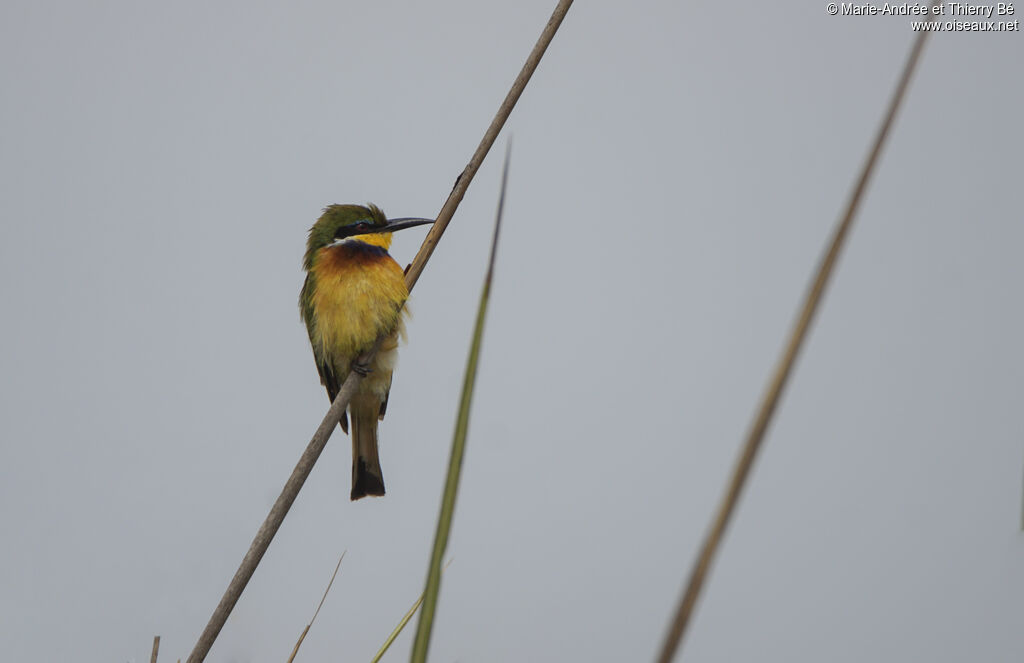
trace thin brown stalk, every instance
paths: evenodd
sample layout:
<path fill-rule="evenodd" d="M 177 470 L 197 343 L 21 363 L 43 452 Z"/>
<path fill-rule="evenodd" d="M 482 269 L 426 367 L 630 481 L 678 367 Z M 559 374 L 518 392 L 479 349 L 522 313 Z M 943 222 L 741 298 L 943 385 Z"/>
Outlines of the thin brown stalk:
<path fill-rule="evenodd" d="M 458 178 L 454 187 L 406 274 L 406 282 L 410 290 L 418 279 L 441 236 L 446 228 L 472 180 L 497 137 L 535 70 L 572 4 L 572 0 L 560 0 L 518 75 L 468 164 Z"/>
<path fill-rule="evenodd" d="M 299 460 L 265 520 L 260 527 L 241 563 L 188 658 L 187 663 L 201 663 L 206 657 L 247 584 L 251 578 L 344 412 L 362 377 L 353 371 L 349 374 L 320 425 Z M 411 291 L 489 150 L 526 86 L 573 0 L 560 0 L 556 8 L 469 162 L 460 175 L 406 274 L 406 283 Z M 369 363 L 381 342 L 381 337 L 370 351 L 361 357 L 362 361 Z"/>
<path fill-rule="evenodd" d="M 338 572 L 341 563 L 347 551 L 344 551 L 340 557 L 334 571 L 321 599 L 321 600 L 310 621 L 305 627 L 295 645 L 287 663 L 293 663 L 294 660 L 301 645 L 318 615 L 331 588 Z"/>
<path fill-rule="evenodd" d="M 661 663 L 671 663 L 680 644 L 730 519 L 732 515 L 805 337 L 821 300 L 880 154 L 919 59 L 928 34 L 925 30 L 917 35 L 870 152 L 863 165 L 842 217 L 835 229 L 827 250 L 822 258 L 812 284 L 805 294 L 804 301 L 783 353 L 775 368 L 757 411 L 740 455 L 694 566 L 657 660 Z"/>
<path fill-rule="evenodd" d="M 160 642 L 161 636 L 155 635 L 153 642 L 151 656 L 151 663 L 157 663 Z"/>

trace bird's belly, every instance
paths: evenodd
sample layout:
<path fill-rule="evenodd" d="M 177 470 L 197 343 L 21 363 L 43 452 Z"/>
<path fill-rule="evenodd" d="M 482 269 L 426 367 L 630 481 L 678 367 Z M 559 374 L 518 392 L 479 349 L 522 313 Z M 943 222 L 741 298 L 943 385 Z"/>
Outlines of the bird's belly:
<path fill-rule="evenodd" d="M 399 310 L 408 295 L 402 270 L 389 255 L 373 256 L 373 261 L 350 256 L 326 256 L 316 270 L 317 286 L 312 301 L 316 322 L 316 335 L 325 359 L 334 366 L 336 375 L 347 375 L 351 360 L 369 349 L 380 335 L 389 331 L 394 332 L 381 346 L 371 367 L 372 371 L 364 382 L 361 390 L 386 394 L 397 355 L 397 334 L 403 332 Z"/>

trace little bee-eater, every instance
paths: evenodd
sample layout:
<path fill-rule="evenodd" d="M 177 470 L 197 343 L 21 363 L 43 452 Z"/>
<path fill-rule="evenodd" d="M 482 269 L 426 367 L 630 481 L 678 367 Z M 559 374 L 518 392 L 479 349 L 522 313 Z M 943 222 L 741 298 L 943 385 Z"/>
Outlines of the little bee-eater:
<path fill-rule="evenodd" d="M 370 204 L 365 207 L 356 205 L 332 205 L 326 208 L 309 232 L 304 268 L 307 274 L 300 296 L 301 315 L 306 325 L 320 377 L 332 402 L 352 369 L 365 376 L 348 406 L 353 454 L 351 499 L 356 500 L 368 495 L 381 496 L 385 491 L 378 453 L 377 421 L 384 417 L 397 356 L 398 335 L 404 332 L 400 311 L 409 294 L 402 269 L 388 253 L 393 231 L 434 222 L 423 218 L 387 219 L 378 207 Z M 378 337 L 388 333 L 370 366 L 357 365 L 357 358 L 371 348 Z M 348 434 L 348 417 L 344 413 L 339 424 Z"/>

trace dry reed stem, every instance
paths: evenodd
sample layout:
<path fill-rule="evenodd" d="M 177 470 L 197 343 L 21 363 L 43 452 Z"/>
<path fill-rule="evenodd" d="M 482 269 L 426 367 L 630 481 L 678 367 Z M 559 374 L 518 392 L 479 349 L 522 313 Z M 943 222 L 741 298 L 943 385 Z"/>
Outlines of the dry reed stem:
<path fill-rule="evenodd" d="M 155 635 L 153 642 L 151 656 L 151 663 L 157 663 L 160 642 L 161 636 Z"/>
<path fill-rule="evenodd" d="M 341 563 L 347 551 L 344 551 L 340 557 L 329 582 L 314 614 L 310 621 L 305 627 L 295 645 L 287 663 L 293 663 L 294 660 L 301 645 L 318 615 L 331 588 L 338 572 Z"/>
<path fill-rule="evenodd" d="M 201 663 L 206 657 L 247 584 L 251 578 L 335 428 L 362 379 L 356 372 L 350 372 L 327 413 L 307 446 L 266 518 L 260 527 L 242 561 L 188 658 L 186 663 Z M 406 274 L 406 283 L 411 291 L 485 157 L 527 84 L 571 4 L 573 0 L 560 0 L 556 8 L 469 162 L 463 170 Z M 381 337 L 371 350 L 360 358 L 369 364 L 383 338 Z"/>
<path fill-rule="evenodd" d="M 863 166 L 842 218 L 835 230 L 828 249 L 822 259 L 812 285 L 805 295 L 801 310 L 781 358 L 776 366 L 761 402 L 710 529 L 706 536 L 658 658 L 659 663 L 670 663 L 677 651 L 726 528 L 737 503 L 776 407 L 789 377 L 794 363 L 822 297 L 877 161 L 918 61 L 928 34 L 924 31 L 919 33 L 913 45 L 871 150 Z M 933 6 L 941 0 L 933 0 Z"/>
<path fill-rule="evenodd" d="M 457 180 L 454 187 L 406 274 L 406 282 L 410 290 L 418 280 L 426 263 L 451 219 L 467 188 L 493 144 L 535 70 L 572 4 L 572 0 L 560 0 L 491 123 L 471 159 Z"/>

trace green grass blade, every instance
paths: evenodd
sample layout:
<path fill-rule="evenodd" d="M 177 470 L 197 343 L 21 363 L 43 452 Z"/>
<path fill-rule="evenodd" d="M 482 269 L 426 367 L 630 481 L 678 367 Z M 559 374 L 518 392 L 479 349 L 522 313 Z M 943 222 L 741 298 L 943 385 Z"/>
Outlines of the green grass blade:
<path fill-rule="evenodd" d="M 422 593 L 413 605 L 400 621 L 399 623 L 385 641 L 379 650 L 371 661 L 371 663 L 378 663 L 394 641 L 411 619 L 423 601 L 424 596 Z"/>
<path fill-rule="evenodd" d="M 472 399 L 494 267 L 505 196 L 510 150 L 510 145 L 506 151 L 501 188 L 488 268 L 481 294 L 471 346 L 465 372 L 463 387 L 453 440 L 448 471 L 428 574 L 423 606 L 419 620 L 411 657 L 412 663 L 425 663 L 427 655 L 440 586 L 441 564 L 447 545 L 451 527 L 464 454 Z"/>
<path fill-rule="evenodd" d="M 425 595 L 422 592 L 417 599 L 385 641 L 370 663 L 378 663 L 397 637 L 408 623 L 422 603 Z M 442 571 L 446 570 L 453 560 L 449 560 L 445 565 Z"/>

